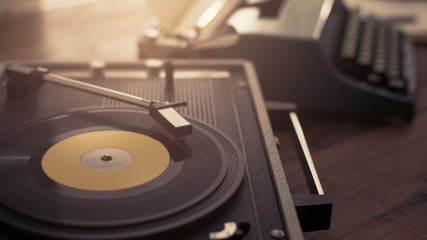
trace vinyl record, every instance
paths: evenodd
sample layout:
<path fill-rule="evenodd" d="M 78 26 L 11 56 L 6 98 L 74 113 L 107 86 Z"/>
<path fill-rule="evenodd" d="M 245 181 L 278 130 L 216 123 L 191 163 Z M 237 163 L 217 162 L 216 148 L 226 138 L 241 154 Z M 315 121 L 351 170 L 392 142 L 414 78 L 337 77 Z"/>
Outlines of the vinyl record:
<path fill-rule="evenodd" d="M 59 142 L 54 145 L 46 151 L 42 158 L 41 163 L 43 171 L 48 177 L 56 182 L 69 187 L 83 190 L 96 191 L 106 191 L 119 190 L 137 186 L 148 182 L 154 179 L 163 173 L 170 163 L 170 156 L 165 146 L 155 139 L 142 134 L 126 131 L 110 131 L 97 131 L 75 135 Z"/>
<path fill-rule="evenodd" d="M 114 109 L 101 108 L 70 111 L 65 113 L 37 120 L 4 134 L 0 140 L 0 221 L 29 232 L 51 237 L 91 239 L 90 238 L 102 239 L 143 237 L 171 230 L 196 220 L 210 213 L 226 202 L 235 193 L 243 178 L 245 169 L 245 161 L 237 145 L 220 131 L 195 120 L 189 119 L 193 126 L 193 134 L 182 138 L 176 139 L 161 127 L 144 111 L 136 109 Z M 58 149 L 60 153 L 69 146 L 70 139 L 88 136 L 92 134 L 99 136 L 113 132 L 120 134 L 146 137 L 166 148 L 168 154 L 166 167 L 161 168 L 155 175 L 144 180 L 137 184 L 125 184 L 114 189 L 102 188 L 110 184 L 105 184 L 100 188 L 87 188 L 67 184 L 61 177 L 53 177 L 45 173 L 57 170 L 62 167 L 54 162 L 63 155 L 49 155 L 48 152 L 60 145 L 66 144 Z M 83 155 L 80 159 L 82 165 L 75 169 L 70 169 L 75 178 L 80 178 L 84 171 L 91 168 L 92 154 L 99 156 L 99 152 L 89 153 L 92 151 L 121 149 L 133 155 L 134 149 L 129 149 L 118 139 L 111 139 L 112 146 L 100 145 L 72 149 Z M 120 162 L 118 168 L 122 170 L 131 165 Z M 107 177 L 118 177 L 107 174 L 118 170 L 112 169 L 105 171 Z M 91 181 L 90 176 L 81 182 Z M 133 172 L 130 176 L 139 176 Z M 104 170 L 91 169 L 95 172 Z M 124 152 L 114 154 L 126 155 Z"/>

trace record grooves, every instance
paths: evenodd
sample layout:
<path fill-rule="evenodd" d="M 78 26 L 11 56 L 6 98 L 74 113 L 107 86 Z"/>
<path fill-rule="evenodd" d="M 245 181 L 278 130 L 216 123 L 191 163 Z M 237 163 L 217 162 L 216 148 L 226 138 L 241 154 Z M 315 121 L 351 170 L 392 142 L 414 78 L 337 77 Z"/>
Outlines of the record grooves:
<path fill-rule="evenodd" d="M 245 162 L 238 146 L 222 132 L 196 120 L 188 119 L 194 126 L 192 135 L 177 139 L 172 136 L 161 127 L 144 111 L 136 109 L 93 108 L 70 111 L 33 121 L 3 135 L 0 141 L 0 166 L 1 196 L 0 215 L 1 221 L 20 229 L 45 236 L 65 238 L 93 238 L 97 239 L 143 237 L 172 230 L 206 216 L 223 204 L 234 194 L 241 184 L 245 170 Z M 101 131 L 117 131 L 141 134 L 156 140 L 165 146 L 170 155 L 170 162 L 166 169 L 157 177 L 143 184 L 112 191 L 88 191 L 65 186 L 49 178 L 42 169 L 41 162 L 46 151 L 56 144 L 79 134 L 103 132 Z"/>

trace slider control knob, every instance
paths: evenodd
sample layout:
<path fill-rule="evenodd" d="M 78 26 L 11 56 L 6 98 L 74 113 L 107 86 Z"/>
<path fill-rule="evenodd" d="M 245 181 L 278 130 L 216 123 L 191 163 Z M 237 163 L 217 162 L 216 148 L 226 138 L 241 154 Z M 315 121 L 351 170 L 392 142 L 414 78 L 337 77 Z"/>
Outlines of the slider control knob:
<path fill-rule="evenodd" d="M 226 222 L 225 224 L 224 222 L 224 227 L 221 231 L 215 232 L 210 232 L 209 237 L 210 240 L 238 240 L 243 239 L 243 238 L 249 231 L 249 224 L 245 223 L 242 223 L 238 225 L 234 222 Z"/>

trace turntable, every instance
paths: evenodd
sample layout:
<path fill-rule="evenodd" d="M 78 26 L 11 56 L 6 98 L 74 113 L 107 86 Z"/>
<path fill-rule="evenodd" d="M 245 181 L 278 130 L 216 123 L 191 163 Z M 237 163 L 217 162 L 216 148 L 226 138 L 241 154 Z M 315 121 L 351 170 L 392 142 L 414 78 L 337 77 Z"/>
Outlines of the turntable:
<path fill-rule="evenodd" d="M 2 65 L 0 104 L 0 236 L 21 239 L 45 238 L 80 239 L 303 239 L 302 232 L 277 151 L 265 108 L 253 68 L 250 63 L 233 60 L 182 61 L 178 60 L 147 60 L 138 62 L 9 62 Z"/>

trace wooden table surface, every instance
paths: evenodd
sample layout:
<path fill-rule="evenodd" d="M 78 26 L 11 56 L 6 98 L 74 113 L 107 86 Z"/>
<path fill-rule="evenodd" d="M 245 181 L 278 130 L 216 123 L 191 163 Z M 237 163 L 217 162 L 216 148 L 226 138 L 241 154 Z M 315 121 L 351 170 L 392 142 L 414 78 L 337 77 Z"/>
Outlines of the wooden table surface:
<path fill-rule="evenodd" d="M 306 239 L 427 239 L 427 69 L 421 67 L 427 62 L 427 46 L 417 46 L 418 76 L 420 81 L 415 118 L 410 122 L 399 120 L 376 120 L 329 113 L 302 111 L 299 117 L 304 131 L 325 192 L 330 195 L 333 200 L 333 212 L 330 230 L 306 233 Z M 293 193 L 304 193 L 308 192 L 295 151 L 281 148 L 280 152 L 287 176 L 288 182 Z M 277 136 L 281 139 L 285 139 L 285 145 L 292 147 L 288 131 L 276 131 Z"/>
<path fill-rule="evenodd" d="M 306 239 L 427 239 L 427 70 L 422 67 L 427 61 L 427 46 L 417 46 L 418 75 L 420 84 L 417 102 L 417 113 L 412 122 L 396 120 L 391 121 L 369 119 L 338 114 L 301 110 L 299 116 L 314 160 L 325 191 L 332 197 L 334 203 L 331 230 L 305 233 Z M 0 18 L 0 60 L 11 59 L 32 59 L 89 60 L 93 59 L 114 60 L 134 60 L 138 58 L 136 40 L 151 18 L 146 6 L 139 1 L 126 0 L 124 1 L 110 1 L 106 4 L 95 4 L 18 16 L 4 16 Z M 282 143 L 280 151 L 289 184 L 293 193 L 304 193 L 308 191 L 287 130 L 274 130 Z"/>

